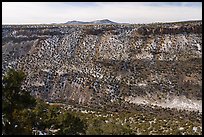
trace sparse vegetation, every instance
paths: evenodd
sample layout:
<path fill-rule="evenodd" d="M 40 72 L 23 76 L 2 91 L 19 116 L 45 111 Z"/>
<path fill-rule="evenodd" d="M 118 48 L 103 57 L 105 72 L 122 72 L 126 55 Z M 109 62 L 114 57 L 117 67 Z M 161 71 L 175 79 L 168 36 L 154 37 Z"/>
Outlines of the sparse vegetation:
<path fill-rule="evenodd" d="M 22 83 L 26 76 L 23 71 L 15 71 L 14 69 L 10 69 L 3 78 L 2 85 L 3 88 L 2 93 L 3 112 L 2 113 L 2 135 L 29 135 L 42 133 L 47 134 L 71 135 L 84 134 L 86 129 L 86 123 L 76 116 L 71 115 L 69 112 L 65 111 L 56 105 L 48 105 L 43 101 L 39 99 L 36 100 L 35 98 L 31 96 L 29 92 L 22 88 Z"/>
<path fill-rule="evenodd" d="M 140 24 L 78 25 L 55 24 L 51 25 L 42 24 L 36 25 L 2 25 L 2 99 L 3 103 L 2 116 L 2 134 L 24 134 L 71 135 L 171 135 L 194 135 L 202 133 L 202 117 L 201 113 L 202 89 L 202 21 L 191 21 L 193 22 Z M 9 68 L 25 71 L 26 75 L 21 71 L 9 70 Z"/>

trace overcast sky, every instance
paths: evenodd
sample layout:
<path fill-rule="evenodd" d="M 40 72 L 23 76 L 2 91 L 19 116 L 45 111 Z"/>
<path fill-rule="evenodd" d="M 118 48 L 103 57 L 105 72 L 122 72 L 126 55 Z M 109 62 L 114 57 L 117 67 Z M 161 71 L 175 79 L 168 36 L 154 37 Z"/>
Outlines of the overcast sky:
<path fill-rule="evenodd" d="M 164 22 L 178 21 L 193 20 L 202 20 L 202 2 L 2 2 L 2 24 L 36 24 L 64 23 L 68 21 L 76 20 L 81 21 L 90 21 L 104 19 L 109 19 L 109 20 L 121 23 L 141 23 Z"/>

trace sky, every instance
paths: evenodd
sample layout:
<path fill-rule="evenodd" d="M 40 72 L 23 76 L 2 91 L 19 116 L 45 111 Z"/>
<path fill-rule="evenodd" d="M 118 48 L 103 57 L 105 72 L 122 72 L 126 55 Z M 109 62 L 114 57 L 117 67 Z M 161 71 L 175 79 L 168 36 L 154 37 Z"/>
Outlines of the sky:
<path fill-rule="evenodd" d="M 202 20 L 202 2 L 2 2 L 2 24 L 40 24 L 63 23 L 74 20 L 81 21 L 91 21 L 103 19 L 108 19 L 120 23 L 142 23 L 165 22 L 181 21 L 194 20 Z"/>

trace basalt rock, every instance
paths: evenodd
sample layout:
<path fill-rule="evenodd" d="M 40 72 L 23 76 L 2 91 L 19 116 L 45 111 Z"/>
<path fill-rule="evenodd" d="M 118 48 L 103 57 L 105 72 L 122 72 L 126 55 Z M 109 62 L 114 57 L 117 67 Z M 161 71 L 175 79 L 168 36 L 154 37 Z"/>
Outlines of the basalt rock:
<path fill-rule="evenodd" d="M 166 23 L 150 24 L 138 24 L 126 25 L 122 24 L 102 25 L 7 25 L 2 25 L 2 75 L 11 67 L 24 70 L 27 76 L 24 86 L 26 89 L 31 91 L 32 95 L 42 98 L 47 101 L 69 101 L 85 105 L 105 105 L 120 100 L 125 101 L 129 101 L 133 98 L 141 97 L 150 103 L 154 102 L 165 102 L 174 97 L 185 97 L 192 100 L 201 100 L 202 90 L 202 21 L 193 21 L 189 22 Z"/>

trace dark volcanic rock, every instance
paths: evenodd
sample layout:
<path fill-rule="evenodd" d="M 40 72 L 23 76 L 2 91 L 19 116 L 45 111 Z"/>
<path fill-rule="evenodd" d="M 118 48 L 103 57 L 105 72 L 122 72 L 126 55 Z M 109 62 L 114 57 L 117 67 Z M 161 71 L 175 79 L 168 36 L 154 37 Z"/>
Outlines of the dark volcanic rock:
<path fill-rule="evenodd" d="M 202 21 L 196 21 L 194 22 L 185 22 L 157 24 L 129 25 L 120 24 L 104 25 L 68 25 L 64 24 L 58 25 L 2 25 L 2 73 L 3 75 L 10 66 L 17 69 L 22 69 L 26 72 L 27 76 L 24 86 L 31 90 L 33 95 L 37 96 L 49 101 L 73 101 L 84 105 L 97 104 L 105 105 L 119 100 L 140 103 L 147 101 L 146 103 L 173 103 L 176 101 L 183 101 L 184 106 L 189 103 L 188 99 L 200 102 L 202 93 L 202 38 Z"/>

